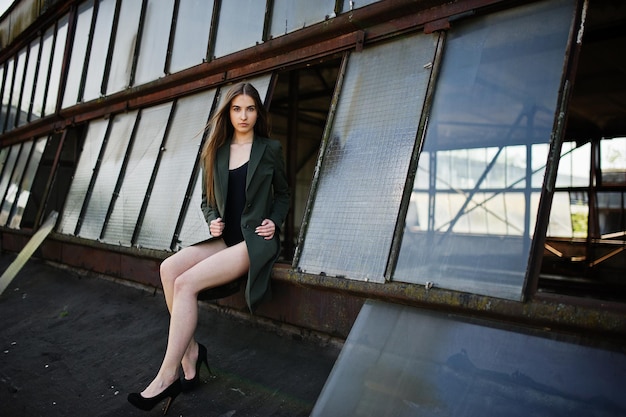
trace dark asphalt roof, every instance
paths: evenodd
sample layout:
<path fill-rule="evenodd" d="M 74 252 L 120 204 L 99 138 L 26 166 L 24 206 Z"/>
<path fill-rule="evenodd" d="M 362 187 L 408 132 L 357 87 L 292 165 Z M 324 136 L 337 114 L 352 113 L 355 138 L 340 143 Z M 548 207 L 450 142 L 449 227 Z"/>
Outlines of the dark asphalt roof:
<path fill-rule="evenodd" d="M 126 401 L 127 393 L 142 390 L 155 374 L 164 354 L 169 317 L 161 293 L 123 284 L 114 280 L 70 270 L 38 260 L 30 260 L 0 297 L 0 415 L 4 417 L 21 416 L 138 416 L 163 414 L 161 404 L 149 412 L 137 411 Z M 211 379 L 205 369 L 202 374 L 205 383 L 194 392 L 180 395 L 171 405 L 168 416 L 308 416 L 332 368 L 341 348 L 336 342 L 308 337 L 241 316 L 229 314 L 202 302 L 196 338 L 208 347 L 210 367 L 217 376 Z M 0 268 L 3 272 L 16 256 L 3 253 L 0 257 Z"/>

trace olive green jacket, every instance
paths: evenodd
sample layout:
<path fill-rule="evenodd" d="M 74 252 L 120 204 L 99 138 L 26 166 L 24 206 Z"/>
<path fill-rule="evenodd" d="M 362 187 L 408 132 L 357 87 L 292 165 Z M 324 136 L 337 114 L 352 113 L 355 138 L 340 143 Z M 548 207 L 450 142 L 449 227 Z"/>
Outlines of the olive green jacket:
<path fill-rule="evenodd" d="M 246 201 L 241 219 L 242 233 L 248 249 L 250 264 L 245 292 L 246 301 L 251 312 L 270 292 L 270 278 L 272 268 L 280 253 L 280 229 L 288 212 L 290 201 L 290 193 L 286 175 L 282 147 L 279 141 L 255 136 L 252 146 L 248 166 L 246 184 Z M 203 187 L 201 208 L 207 223 L 220 217 L 227 223 L 225 210 L 228 185 L 228 170 L 230 154 L 230 140 L 217 150 L 214 178 L 216 205 L 212 206 L 207 202 L 205 181 L 202 181 Z M 264 219 L 271 219 L 276 226 L 276 231 L 272 240 L 266 240 L 254 232 Z"/>

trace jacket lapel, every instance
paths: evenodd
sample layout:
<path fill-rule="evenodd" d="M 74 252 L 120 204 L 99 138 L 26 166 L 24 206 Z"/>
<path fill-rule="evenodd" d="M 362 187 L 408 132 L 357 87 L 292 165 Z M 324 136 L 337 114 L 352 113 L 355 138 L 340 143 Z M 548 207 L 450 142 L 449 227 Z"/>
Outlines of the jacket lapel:
<path fill-rule="evenodd" d="M 255 137 L 252 145 L 249 163 L 247 172 L 246 183 L 246 191 L 248 188 L 256 170 L 261 160 L 265 150 L 266 144 L 262 142 Z"/>

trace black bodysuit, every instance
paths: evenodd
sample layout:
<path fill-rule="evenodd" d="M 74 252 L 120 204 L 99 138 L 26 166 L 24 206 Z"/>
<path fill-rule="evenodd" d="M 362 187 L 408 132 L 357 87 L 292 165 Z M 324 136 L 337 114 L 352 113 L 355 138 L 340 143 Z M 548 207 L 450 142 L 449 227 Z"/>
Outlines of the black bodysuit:
<path fill-rule="evenodd" d="M 245 194 L 248 161 L 239 167 L 229 171 L 228 187 L 225 211 L 225 227 L 222 236 L 225 243 L 228 247 L 238 244 L 244 240 L 241 228 L 241 217 L 246 201 L 246 192 Z"/>

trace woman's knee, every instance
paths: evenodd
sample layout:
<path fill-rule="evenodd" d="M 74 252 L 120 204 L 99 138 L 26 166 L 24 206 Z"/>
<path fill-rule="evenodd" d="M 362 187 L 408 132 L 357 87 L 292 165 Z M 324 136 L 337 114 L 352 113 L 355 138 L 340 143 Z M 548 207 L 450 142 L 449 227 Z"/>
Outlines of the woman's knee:
<path fill-rule="evenodd" d="M 176 266 L 174 261 L 171 256 L 162 261 L 160 265 L 160 275 L 161 281 L 164 286 L 174 283 L 178 274 L 177 274 L 175 266 Z"/>

